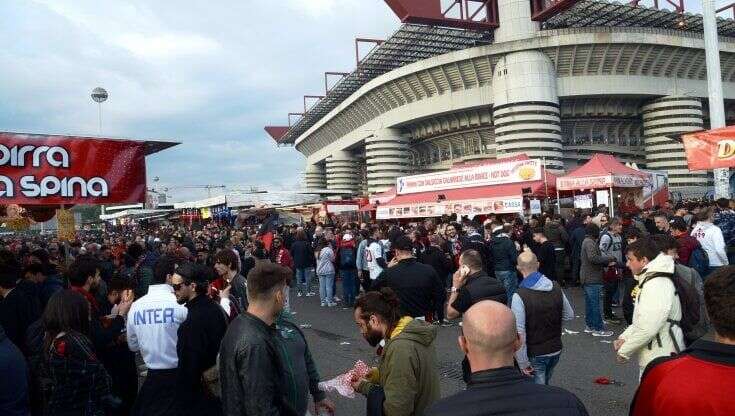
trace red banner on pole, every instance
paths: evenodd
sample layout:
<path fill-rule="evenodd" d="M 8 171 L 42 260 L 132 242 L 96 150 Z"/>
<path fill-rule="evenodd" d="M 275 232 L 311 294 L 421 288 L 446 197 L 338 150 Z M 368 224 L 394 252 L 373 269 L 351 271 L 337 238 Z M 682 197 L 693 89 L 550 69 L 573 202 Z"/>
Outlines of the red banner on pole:
<path fill-rule="evenodd" d="M 145 142 L 125 140 L 95 139 L 70 136 L 36 135 L 9 133 L 0 133 L 0 204 L 41 205 L 135 203 L 145 202 L 146 188 Z"/>
<path fill-rule="evenodd" d="M 689 171 L 708 170 L 719 168 L 727 168 L 735 166 L 735 126 L 681 135 L 687 158 Z"/>

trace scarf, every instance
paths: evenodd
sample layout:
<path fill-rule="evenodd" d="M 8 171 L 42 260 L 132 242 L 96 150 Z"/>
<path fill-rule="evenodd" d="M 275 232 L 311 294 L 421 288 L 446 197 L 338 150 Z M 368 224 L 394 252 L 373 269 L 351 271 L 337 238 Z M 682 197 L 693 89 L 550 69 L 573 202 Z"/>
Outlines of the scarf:
<path fill-rule="evenodd" d="M 531 289 L 533 287 L 537 284 L 543 275 L 543 274 L 537 271 L 530 274 L 522 280 L 522 281 L 519 286 L 523 288 Z"/>

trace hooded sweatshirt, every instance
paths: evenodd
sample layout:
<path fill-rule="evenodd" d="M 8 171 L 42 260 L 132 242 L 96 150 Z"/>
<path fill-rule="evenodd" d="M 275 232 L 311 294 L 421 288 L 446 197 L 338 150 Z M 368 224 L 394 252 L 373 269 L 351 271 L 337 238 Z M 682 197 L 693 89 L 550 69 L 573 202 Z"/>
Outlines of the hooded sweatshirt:
<path fill-rule="evenodd" d="M 665 277 L 649 278 L 656 273 L 664 273 L 673 274 L 675 269 L 673 258 L 664 254 L 660 254 L 644 268 L 640 274 L 634 276 L 639 286 L 632 291 L 635 299 L 635 306 L 632 323 L 618 338 L 626 340 L 618 351 L 619 355 L 625 358 L 631 358 L 633 354 L 638 354 L 638 361 L 641 374 L 646 367 L 653 359 L 670 355 L 676 351 L 674 341 L 683 348 L 684 344 L 683 334 L 680 328 L 675 325 L 671 328 L 675 338 L 673 341 L 669 333 L 671 324 L 666 319 L 680 321 L 682 316 L 681 306 L 672 281 Z"/>
<path fill-rule="evenodd" d="M 726 252 L 726 248 L 723 234 L 720 228 L 709 222 L 699 221 L 692 230 L 691 235 L 697 239 L 709 257 L 710 267 L 717 267 L 729 264 Z"/>
<path fill-rule="evenodd" d="M 400 320 L 398 325 L 392 332 L 383 349 L 377 374 L 373 374 L 372 381 L 363 381 L 358 387 L 358 391 L 367 396 L 372 388 L 376 386 L 375 380 L 383 388 L 385 395 L 383 410 L 385 416 L 399 416 L 422 415 L 428 407 L 440 398 L 440 387 L 434 343 L 436 336 L 437 328 L 422 321 L 405 317 Z"/>
<path fill-rule="evenodd" d="M 516 327 L 523 343 L 522 347 L 516 352 L 516 359 L 520 368 L 528 368 L 530 365 L 529 358 L 527 354 L 526 333 L 526 315 L 524 302 L 518 293 L 514 293 L 512 299 L 511 308 L 516 319 Z M 545 276 L 537 271 L 525 277 L 520 286 L 530 290 L 542 292 L 551 292 L 553 287 L 553 282 Z M 574 310 L 562 290 L 563 305 L 562 316 L 562 320 L 566 321 L 574 319 Z M 544 356 L 553 356 L 561 354 L 561 350 L 551 353 Z"/>

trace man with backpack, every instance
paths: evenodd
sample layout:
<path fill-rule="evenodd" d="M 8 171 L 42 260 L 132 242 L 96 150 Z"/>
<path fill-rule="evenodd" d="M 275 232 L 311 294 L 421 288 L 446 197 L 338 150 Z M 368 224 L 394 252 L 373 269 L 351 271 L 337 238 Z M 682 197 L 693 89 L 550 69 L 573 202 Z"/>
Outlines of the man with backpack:
<path fill-rule="evenodd" d="M 632 324 L 614 342 L 614 348 L 617 352 L 618 362 L 627 362 L 634 354 L 638 356 L 640 374 L 653 359 L 671 354 L 680 350 L 684 345 L 684 338 L 681 326 L 682 316 L 682 308 L 674 276 L 674 261 L 672 257 L 662 253 L 651 239 L 645 237 L 629 245 L 626 252 L 627 264 L 639 284 L 633 292 L 634 299 L 636 300 Z"/>
<path fill-rule="evenodd" d="M 341 240 L 339 240 L 337 256 L 340 276 L 342 280 L 344 306 L 350 308 L 354 306 L 355 299 L 359 290 L 359 286 L 357 280 L 357 248 L 356 241 L 351 230 L 347 230 L 343 235 Z"/>
<path fill-rule="evenodd" d="M 706 252 L 696 238 L 688 234 L 688 226 L 682 217 L 674 217 L 671 221 L 671 234 L 676 240 L 678 244 L 677 255 L 677 259 L 680 264 L 685 265 L 694 269 L 698 272 L 700 276 L 704 275 L 708 272 L 709 266 L 709 260 Z"/>

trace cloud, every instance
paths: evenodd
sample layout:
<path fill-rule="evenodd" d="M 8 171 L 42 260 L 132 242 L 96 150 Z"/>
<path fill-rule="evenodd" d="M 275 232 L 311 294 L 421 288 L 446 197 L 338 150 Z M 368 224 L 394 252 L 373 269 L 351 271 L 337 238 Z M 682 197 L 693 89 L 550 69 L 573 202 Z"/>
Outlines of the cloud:
<path fill-rule="evenodd" d="M 106 87 L 111 97 L 103 105 L 103 136 L 171 140 L 182 144 L 148 158 L 148 176 L 161 178 L 156 185 L 184 186 L 214 184 L 243 185 L 291 189 L 301 181 L 305 158 L 292 148 L 278 148 L 263 130 L 263 126 L 287 123 L 286 113 L 302 108 L 302 95 L 323 93 L 323 71 L 348 71 L 354 68 L 353 40 L 355 36 L 384 37 L 399 27 L 389 8 L 381 2 L 353 0 L 289 0 L 285 3 L 225 0 L 215 2 L 147 0 L 106 1 L 102 7 L 99 0 L 5 0 L 0 3 L 3 24 L 0 28 L 0 71 L 0 131 L 12 131 L 90 135 L 98 132 L 97 107 L 88 96 L 94 87 Z M 207 196 L 207 190 L 183 188 L 170 191 L 175 200 Z"/>

